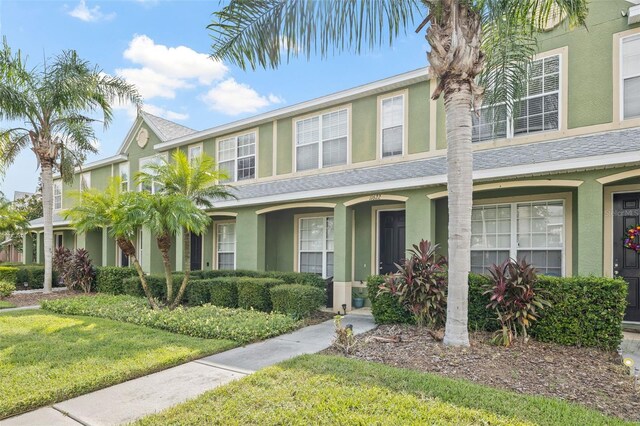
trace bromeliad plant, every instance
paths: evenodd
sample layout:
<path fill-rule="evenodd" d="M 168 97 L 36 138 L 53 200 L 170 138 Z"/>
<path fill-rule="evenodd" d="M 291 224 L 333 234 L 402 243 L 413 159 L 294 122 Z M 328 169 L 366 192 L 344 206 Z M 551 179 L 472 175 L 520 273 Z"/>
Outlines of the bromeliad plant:
<path fill-rule="evenodd" d="M 544 298 L 544 291 L 537 287 L 538 280 L 535 267 L 523 259 L 517 260 L 510 258 L 498 265 L 494 264 L 488 269 L 492 282 L 487 285 L 483 294 L 491 296 L 487 309 L 495 310 L 501 328 L 495 334 L 493 340 L 494 344 L 501 344 L 509 347 L 515 337 L 522 336 L 527 343 L 528 339 L 528 329 L 534 321 L 538 320 L 540 316 L 539 311 L 552 304 Z"/>
<path fill-rule="evenodd" d="M 414 316 L 416 323 L 420 326 L 438 327 L 444 324 L 446 319 L 447 259 L 436 253 L 438 246 L 426 240 L 422 240 L 407 252 L 411 255 L 400 264 L 396 264 L 398 271 L 394 274 L 387 276 L 384 284 L 380 286 L 380 291 L 390 293 L 398 298 L 402 306 Z"/>

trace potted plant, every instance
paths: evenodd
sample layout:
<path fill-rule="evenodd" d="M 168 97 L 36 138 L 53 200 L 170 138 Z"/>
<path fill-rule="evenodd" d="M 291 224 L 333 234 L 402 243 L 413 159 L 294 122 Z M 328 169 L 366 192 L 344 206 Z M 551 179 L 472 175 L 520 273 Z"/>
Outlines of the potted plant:
<path fill-rule="evenodd" d="M 352 303 L 354 308 L 359 309 L 357 308 L 362 308 L 364 305 L 365 300 L 364 295 L 360 292 L 363 290 L 359 289 L 354 289 L 352 292 Z"/>

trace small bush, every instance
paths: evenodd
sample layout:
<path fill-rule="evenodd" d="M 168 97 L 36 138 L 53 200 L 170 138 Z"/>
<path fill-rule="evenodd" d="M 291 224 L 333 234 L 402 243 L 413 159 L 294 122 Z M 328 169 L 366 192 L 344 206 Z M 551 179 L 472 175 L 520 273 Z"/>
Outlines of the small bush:
<path fill-rule="evenodd" d="M 15 267 L 4 266 L 0 266 L 0 281 L 4 281 L 14 283 L 16 283 L 19 270 L 19 268 Z"/>
<path fill-rule="evenodd" d="M 216 280 L 212 280 L 211 285 L 209 285 L 209 300 L 211 304 L 221 307 L 234 308 L 238 308 L 238 294 L 237 279 L 232 277 L 228 277 L 224 278 L 220 278 Z"/>
<path fill-rule="evenodd" d="M 44 286 L 44 266 L 38 265 L 22 265 L 17 272 L 16 283 L 17 288 L 24 289 L 24 283 L 27 283 L 27 287 L 30 289 L 42 289 Z M 58 273 L 54 270 L 52 274 L 52 285 L 57 286 L 61 285 L 58 278 Z"/>
<path fill-rule="evenodd" d="M 371 307 L 374 320 L 377 324 L 395 324 L 414 323 L 414 319 L 412 315 L 401 306 L 399 300 L 388 293 L 380 292 L 380 287 L 384 282 L 384 276 L 376 275 L 372 275 L 367 278 L 367 286 L 369 298 L 371 302 Z"/>
<path fill-rule="evenodd" d="M 11 296 L 11 295 L 16 289 L 15 283 L 7 280 L 0 279 L 0 298 L 3 298 Z"/>
<path fill-rule="evenodd" d="M 272 309 L 270 289 L 275 286 L 284 284 L 283 280 L 268 278 L 246 278 L 242 277 L 237 280 L 238 296 L 238 307 L 245 309 L 254 309 L 265 312 L 270 312 Z"/>
<path fill-rule="evenodd" d="M 299 284 L 312 286 L 320 289 L 326 292 L 326 280 L 317 274 L 309 273 L 292 272 L 270 271 L 262 273 L 262 277 L 273 278 L 281 280 L 286 284 Z"/>
<path fill-rule="evenodd" d="M 95 288 L 97 292 L 116 294 L 123 294 L 124 290 L 123 284 L 123 280 L 128 278 L 137 277 L 137 273 L 134 267 L 122 267 L 106 266 L 104 267 L 97 267 L 96 271 Z"/>
<path fill-rule="evenodd" d="M 490 284 L 490 279 L 484 275 L 474 274 L 469 274 L 468 309 L 468 326 L 470 331 L 487 331 L 492 332 L 498 330 L 499 326 L 495 313 L 491 310 L 487 309 L 487 305 L 490 299 L 484 293 L 486 286 Z"/>
<path fill-rule="evenodd" d="M 166 300 L 166 279 L 164 275 L 147 275 L 145 278 L 153 298 L 160 300 Z M 136 273 L 136 276 L 129 278 L 123 279 L 123 294 L 138 297 L 146 297 L 139 278 Z M 184 275 L 180 273 L 173 274 L 174 282 L 174 292 L 176 292 L 181 284 L 182 279 Z"/>
<path fill-rule="evenodd" d="M 197 306 L 205 304 L 210 302 L 210 295 L 209 288 L 211 280 L 197 279 L 193 280 L 190 280 L 185 293 L 184 302 L 188 305 L 193 306 Z"/>
<path fill-rule="evenodd" d="M 298 284 L 285 284 L 273 287 L 270 291 L 273 311 L 289 315 L 297 319 L 307 317 L 325 303 L 325 292 L 320 289 L 311 286 Z"/>
<path fill-rule="evenodd" d="M 70 288 L 74 287 L 70 279 L 70 275 L 72 272 L 72 267 L 71 265 L 73 256 L 71 251 L 67 248 L 63 247 L 57 247 L 54 251 L 52 266 L 54 271 L 58 274 L 61 283 L 63 283 Z"/>

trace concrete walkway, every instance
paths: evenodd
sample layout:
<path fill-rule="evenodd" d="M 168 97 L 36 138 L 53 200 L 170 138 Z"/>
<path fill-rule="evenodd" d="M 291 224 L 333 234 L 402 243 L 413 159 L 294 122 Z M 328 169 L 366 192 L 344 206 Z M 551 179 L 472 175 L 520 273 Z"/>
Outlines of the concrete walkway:
<path fill-rule="evenodd" d="M 117 425 L 131 422 L 142 417 L 165 409 L 195 397 L 207 391 L 266 367 L 299 355 L 315 353 L 330 346 L 334 336 L 334 326 L 331 320 L 261 342 L 234 349 L 113 386 L 24 414 L 1 421 L 0 426 L 79 426 Z M 343 325 L 353 324 L 354 333 L 359 334 L 375 328 L 373 318 L 368 315 L 348 315 L 342 320 Z"/>
<path fill-rule="evenodd" d="M 15 311 L 25 310 L 34 309 L 39 309 L 42 307 L 39 305 L 32 305 L 30 306 L 24 306 L 20 307 L 8 308 L 0 309 L 0 314 L 3 313 Z"/>

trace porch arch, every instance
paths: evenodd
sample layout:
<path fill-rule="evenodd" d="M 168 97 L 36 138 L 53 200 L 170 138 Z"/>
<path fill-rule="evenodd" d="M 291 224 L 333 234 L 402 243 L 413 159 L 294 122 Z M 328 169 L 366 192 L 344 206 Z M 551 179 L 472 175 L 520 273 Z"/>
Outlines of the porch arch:
<path fill-rule="evenodd" d="M 597 182 L 604 185 L 626 179 L 640 176 L 640 168 L 614 174 L 597 179 Z"/>
<path fill-rule="evenodd" d="M 584 182 L 580 180 L 522 180 L 520 181 L 515 181 L 501 182 L 486 184 L 474 185 L 473 192 L 500 189 L 527 187 L 535 186 L 536 187 L 578 187 Z M 431 200 L 447 197 L 448 195 L 448 191 L 442 191 L 426 195 Z"/>
<path fill-rule="evenodd" d="M 305 203 L 292 203 L 275 206 L 269 207 L 255 211 L 255 215 L 260 215 L 272 212 L 283 210 L 299 208 L 326 208 L 333 209 L 336 207 L 336 203 L 318 202 L 309 202 Z"/>
<path fill-rule="evenodd" d="M 386 194 L 374 194 L 360 197 L 344 202 L 344 206 L 348 207 L 362 203 L 376 201 L 393 201 L 406 202 L 409 198 L 405 196 Z"/>

